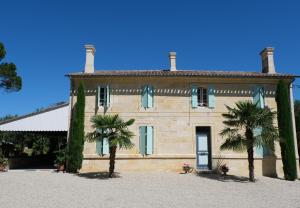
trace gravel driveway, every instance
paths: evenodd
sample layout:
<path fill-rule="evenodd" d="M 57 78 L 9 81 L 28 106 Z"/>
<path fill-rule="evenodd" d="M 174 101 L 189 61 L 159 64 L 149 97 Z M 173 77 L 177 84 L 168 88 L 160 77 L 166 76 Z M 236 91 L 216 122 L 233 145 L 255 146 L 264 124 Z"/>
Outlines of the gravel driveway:
<path fill-rule="evenodd" d="M 181 174 L 161 172 L 151 173 L 146 172 L 132 173 L 122 173 L 119 178 L 108 179 L 102 175 L 92 174 L 88 174 L 79 176 L 65 173 L 58 173 L 48 170 L 31 171 L 17 170 L 4 173 L 0 173 L 0 208 L 36 207 L 43 208 L 53 207 L 58 208 L 62 207 L 83 208 L 95 207 L 99 208 L 103 207 L 108 208 L 112 207 L 116 208 L 121 207 L 132 208 L 163 207 L 182 208 L 186 207 L 211 208 L 216 207 L 227 208 L 241 207 L 245 208 L 250 207 L 273 207 L 295 208 L 300 207 L 300 181 L 292 182 L 282 180 L 263 177 L 259 178 L 255 184 L 247 182 L 242 178 L 238 178 L 230 177 L 225 180 L 207 174 L 200 176 L 193 174 Z"/>

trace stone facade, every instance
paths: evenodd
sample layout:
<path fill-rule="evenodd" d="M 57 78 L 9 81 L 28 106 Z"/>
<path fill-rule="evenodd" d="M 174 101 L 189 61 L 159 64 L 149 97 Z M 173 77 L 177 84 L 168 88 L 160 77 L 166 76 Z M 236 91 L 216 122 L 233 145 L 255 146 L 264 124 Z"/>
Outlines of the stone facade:
<path fill-rule="evenodd" d="M 135 133 L 133 140 L 135 147 L 129 150 L 117 150 L 116 171 L 143 171 L 148 170 L 181 171 L 183 162 L 189 162 L 194 168 L 196 165 L 196 127 L 210 127 L 211 133 L 211 157 L 212 169 L 216 168 L 217 164 L 221 161 L 229 166 L 231 174 L 244 175 L 248 175 L 248 169 L 247 154 L 228 151 L 220 151 L 220 146 L 224 140 L 218 133 L 224 128 L 222 113 L 227 113 L 225 105 L 233 106 L 236 101 L 253 100 L 253 88 L 258 85 L 264 87 L 265 91 L 265 105 L 276 111 L 275 91 L 278 79 L 262 78 L 257 79 L 251 78 L 232 78 L 216 77 L 212 78 L 198 77 L 162 77 L 108 76 L 74 77 L 71 78 L 71 91 L 70 102 L 72 107 L 76 101 L 76 93 L 73 89 L 77 89 L 79 81 L 84 82 L 86 93 L 85 122 L 85 133 L 92 131 L 90 119 L 96 114 L 119 114 L 125 121 L 133 117 L 136 121 L 129 129 Z M 262 157 L 260 156 L 255 156 L 255 175 L 283 176 L 282 165 L 279 145 L 276 144 L 275 157 L 271 156 Z M 81 172 L 96 171 L 107 171 L 109 163 L 107 155 L 102 156 L 96 154 L 96 144 L 86 142 L 84 146 L 84 158 Z M 195 85 L 206 88 L 209 85 L 213 85 L 215 90 L 215 108 L 202 107 L 192 108 L 191 103 L 191 85 Z M 153 147 L 153 154 L 144 156 L 139 153 L 139 127 L 149 125 L 154 126 Z M 111 106 L 107 109 L 97 107 L 96 94 L 98 85 L 109 85 L 111 88 Z M 143 109 L 141 101 L 141 90 L 144 85 L 152 85 L 154 89 L 154 107 Z"/>

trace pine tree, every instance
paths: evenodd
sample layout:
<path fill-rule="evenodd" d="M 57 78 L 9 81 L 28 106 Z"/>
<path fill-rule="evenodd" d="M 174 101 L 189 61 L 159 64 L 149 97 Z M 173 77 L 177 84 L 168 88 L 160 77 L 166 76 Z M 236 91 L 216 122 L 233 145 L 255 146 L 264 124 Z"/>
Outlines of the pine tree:
<path fill-rule="evenodd" d="M 277 86 L 276 100 L 277 104 L 277 115 L 279 131 L 280 143 L 284 174 L 286 180 L 295 180 L 297 177 L 297 170 L 296 163 L 295 150 L 293 136 L 293 132 L 291 114 L 291 109 L 289 99 L 289 95 L 288 84 L 281 80 L 280 80 Z"/>
<path fill-rule="evenodd" d="M 16 65 L 13 63 L 8 63 L 4 62 L 0 64 L 0 88 L 2 88 L 8 91 L 19 91 L 22 87 L 22 81 L 21 77 L 17 75 L 16 69 Z M 0 42 L 0 61 L 5 58 L 6 52 L 4 45 Z"/>
<path fill-rule="evenodd" d="M 67 171 L 72 173 L 76 173 L 81 168 L 83 156 L 82 151 L 83 153 L 84 139 L 84 118 L 85 100 L 84 87 L 82 81 L 79 85 L 77 96 L 77 101 L 75 105 L 75 110 L 73 113 L 73 117 L 71 129 L 71 134 L 68 146 L 67 165 Z"/>

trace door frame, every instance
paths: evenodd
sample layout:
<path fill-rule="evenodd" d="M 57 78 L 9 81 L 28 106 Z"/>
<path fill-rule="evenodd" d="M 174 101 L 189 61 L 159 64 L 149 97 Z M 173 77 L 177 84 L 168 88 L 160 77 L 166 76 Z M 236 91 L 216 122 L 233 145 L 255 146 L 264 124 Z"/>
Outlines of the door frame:
<path fill-rule="evenodd" d="M 195 126 L 195 135 L 196 145 L 195 149 L 196 159 L 196 168 L 200 170 L 212 170 L 212 140 L 211 142 L 212 134 L 212 127 L 210 126 Z M 204 169 L 199 167 L 198 158 L 198 138 L 199 133 L 207 133 L 208 139 L 207 143 L 208 145 L 208 169 Z"/>

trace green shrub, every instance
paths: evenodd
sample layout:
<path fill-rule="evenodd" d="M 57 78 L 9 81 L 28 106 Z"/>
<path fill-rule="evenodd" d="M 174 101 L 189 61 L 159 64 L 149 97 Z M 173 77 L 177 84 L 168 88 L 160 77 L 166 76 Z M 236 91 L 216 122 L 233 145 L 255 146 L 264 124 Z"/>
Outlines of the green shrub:
<path fill-rule="evenodd" d="M 288 84 L 281 80 L 280 80 L 277 86 L 276 100 L 277 104 L 277 114 L 279 131 L 281 151 L 282 160 L 285 179 L 290 180 L 295 180 L 297 177 L 297 172 L 295 152 L 292 123 L 291 114 L 291 109 L 289 99 L 289 91 Z"/>
<path fill-rule="evenodd" d="M 1 153 L 3 152 L 0 152 L 0 164 L 6 166 L 8 165 L 8 159 L 4 157 L 5 156 Z"/>
<path fill-rule="evenodd" d="M 74 112 L 72 114 L 72 118 L 71 134 L 70 139 L 68 144 L 67 157 L 67 171 L 72 173 L 76 173 L 81 168 L 83 156 L 82 151 L 83 151 L 84 141 L 84 119 L 85 99 L 84 88 L 83 83 L 80 83 L 79 86 L 77 96 L 77 103 L 76 103 L 74 108 L 75 108 Z"/>
<path fill-rule="evenodd" d="M 66 162 L 66 150 L 64 149 L 62 149 L 55 152 L 56 153 L 56 157 L 55 162 L 54 160 L 55 165 L 64 165 Z"/>

